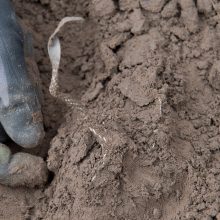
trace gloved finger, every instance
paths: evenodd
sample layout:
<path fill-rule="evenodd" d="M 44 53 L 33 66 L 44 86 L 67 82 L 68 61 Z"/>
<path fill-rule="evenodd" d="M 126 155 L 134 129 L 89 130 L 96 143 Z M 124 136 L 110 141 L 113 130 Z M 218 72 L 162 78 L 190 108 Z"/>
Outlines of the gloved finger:
<path fill-rule="evenodd" d="M 43 160 L 42 158 L 38 157 L 25 153 L 17 153 L 13 155 L 11 155 L 11 151 L 10 150 L 6 145 L 0 144 L 0 183 L 5 185 L 14 187 L 23 186 L 30 187 L 32 188 L 36 186 L 41 186 L 45 184 L 47 180 L 48 176 L 48 172 L 46 164 Z"/>
<path fill-rule="evenodd" d="M 16 143 L 22 147 L 27 148 L 31 148 L 35 147 L 40 144 L 42 140 L 44 137 L 44 129 L 42 124 L 41 113 L 39 112 L 29 112 L 28 104 L 22 104 L 24 105 L 19 105 L 19 110 L 8 111 L 4 116 L 5 117 L 0 117 L 1 119 L 2 124 L 9 137 Z"/>
<path fill-rule="evenodd" d="M 24 39 L 22 29 L 18 23 L 13 9 L 11 3 L 7 0 L 1 1 L 0 13 L 1 17 L 0 22 L 0 122 L 6 132 L 12 140 L 21 146 L 27 148 L 34 147 L 38 145 L 44 136 L 44 132 L 41 112 L 41 108 L 37 91 L 31 80 L 31 77 L 28 75 L 24 55 Z"/>

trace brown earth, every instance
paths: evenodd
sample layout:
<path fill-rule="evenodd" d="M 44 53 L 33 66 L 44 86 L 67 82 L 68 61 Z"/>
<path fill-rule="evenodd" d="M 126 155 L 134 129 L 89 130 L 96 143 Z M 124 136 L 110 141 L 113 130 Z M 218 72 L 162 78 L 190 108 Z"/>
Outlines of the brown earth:
<path fill-rule="evenodd" d="M 121 220 L 172 220 L 177 219 L 220 220 L 220 66 L 219 62 L 220 36 L 220 12 L 218 2 L 213 6 L 211 0 L 80 0 L 76 1 L 66 0 L 14 0 L 18 16 L 33 32 L 36 58 L 41 74 L 42 87 L 44 96 L 43 107 L 45 126 L 47 134 L 45 142 L 33 152 L 46 159 L 51 176 L 47 185 L 42 189 L 12 189 L 0 186 L 0 219 L 22 219 Z M 63 91 L 69 93 L 86 106 L 86 111 L 81 111 L 68 109 L 65 104 L 54 99 L 49 94 L 48 89 L 51 73 L 51 69 L 46 49 L 47 40 L 61 18 L 73 15 L 83 16 L 86 20 L 83 24 L 68 25 L 63 32 L 63 55 L 60 82 Z"/>

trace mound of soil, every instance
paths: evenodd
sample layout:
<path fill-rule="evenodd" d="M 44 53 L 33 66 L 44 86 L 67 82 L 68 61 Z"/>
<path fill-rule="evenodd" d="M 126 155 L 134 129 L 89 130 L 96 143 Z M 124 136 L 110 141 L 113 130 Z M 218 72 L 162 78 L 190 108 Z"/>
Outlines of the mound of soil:
<path fill-rule="evenodd" d="M 42 89 L 44 94 L 43 111 L 47 137 L 43 145 L 32 152 L 45 158 L 52 174 L 49 183 L 42 189 L 12 189 L 0 186 L 1 198 L 0 219 L 28 219 L 119 220 L 172 220 L 176 219 L 203 220 L 220 219 L 220 77 L 219 51 L 220 47 L 220 18 L 218 14 L 218 1 L 214 6 L 211 0 L 82 0 L 75 1 L 64 0 L 15 0 L 14 4 L 18 15 L 25 24 L 33 30 L 36 58 L 41 74 Z M 63 91 L 71 94 L 77 100 L 86 106 L 86 110 L 68 109 L 62 101 L 57 101 L 50 96 L 48 90 L 51 74 L 51 69 L 46 48 L 47 40 L 61 18 L 74 15 L 86 18 L 84 24 L 71 24 L 64 28 L 62 35 L 62 44 L 63 52 L 60 82 Z"/>

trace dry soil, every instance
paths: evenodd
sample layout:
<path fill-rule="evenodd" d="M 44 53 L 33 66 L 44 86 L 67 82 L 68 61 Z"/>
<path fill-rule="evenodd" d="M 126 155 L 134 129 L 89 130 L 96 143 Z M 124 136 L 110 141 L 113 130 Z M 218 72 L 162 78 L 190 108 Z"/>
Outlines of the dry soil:
<path fill-rule="evenodd" d="M 213 6 L 212 0 L 73 0 L 14 0 L 14 4 L 19 17 L 32 31 L 34 37 L 35 57 L 40 70 L 43 94 L 43 110 L 46 134 L 45 142 L 32 153 L 40 155 L 46 160 L 51 174 L 47 185 L 43 189 L 9 188 L 0 186 L 0 219 L 15 220 L 23 219 L 74 220 L 197 220 L 220 220 L 220 65 L 219 61 L 220 45 L 220 9 L 218 2 Z M 61 18 L 75 15 L 85 17 L 84 24 L 71 24 L 64 29 L 61 35 L 63 51 L 60 82 L 63 92 L 67 92 L 84 105 L 86 110 L 68 109 L 62 101 L 58 101 L 50 96 L 48 90 L 51 74 L 51 69 L 46 48 L 47 40 Z"/>

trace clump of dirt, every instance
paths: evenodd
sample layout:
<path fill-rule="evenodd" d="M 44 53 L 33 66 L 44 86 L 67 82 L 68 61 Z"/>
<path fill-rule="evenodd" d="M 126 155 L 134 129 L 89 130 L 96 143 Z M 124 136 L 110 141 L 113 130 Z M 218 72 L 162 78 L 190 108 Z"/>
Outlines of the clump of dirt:
<path fill-rule="evenodd" d="M 217 1 L 214 6 L 212 0 L 92 0 L 66 1 L 50 0 L 14 1 L 19 17 L 33 30 L 35 42 L 36 56 L 40 71 L 44 97 L 43 109 L 47 139 L 42 147 L 46 146 L 44 151 L 39 147 L 37 154 L 47 158 L 48 168 L 55 175 L 44 189 L 35 190 L 2 188 L 0 215 L 5 219 L 82 219 L 87 220 L 138 219 L 161 219 L 165 220 L 178 219 L 220 219 L 220 113 L 219 76 L 220 72 L 219 61 L 219 37 L 220 31 Z M 69 93 L 87 107 L 82 111 L 63 108 L 64 104 L 51 98 L 48 92 L 50 77 L 50 66 L 46 50 L 46 41 L 60 19 L 69 15 L 83 16 L 86 20 L 83 25 L 71 25 L 63 31 L 63 54 L 60 83 L 62 90 Z M 10 211 L 4 211 L 10 205 Z M 49 141 L 55 135 L 50 145 Z"/>

